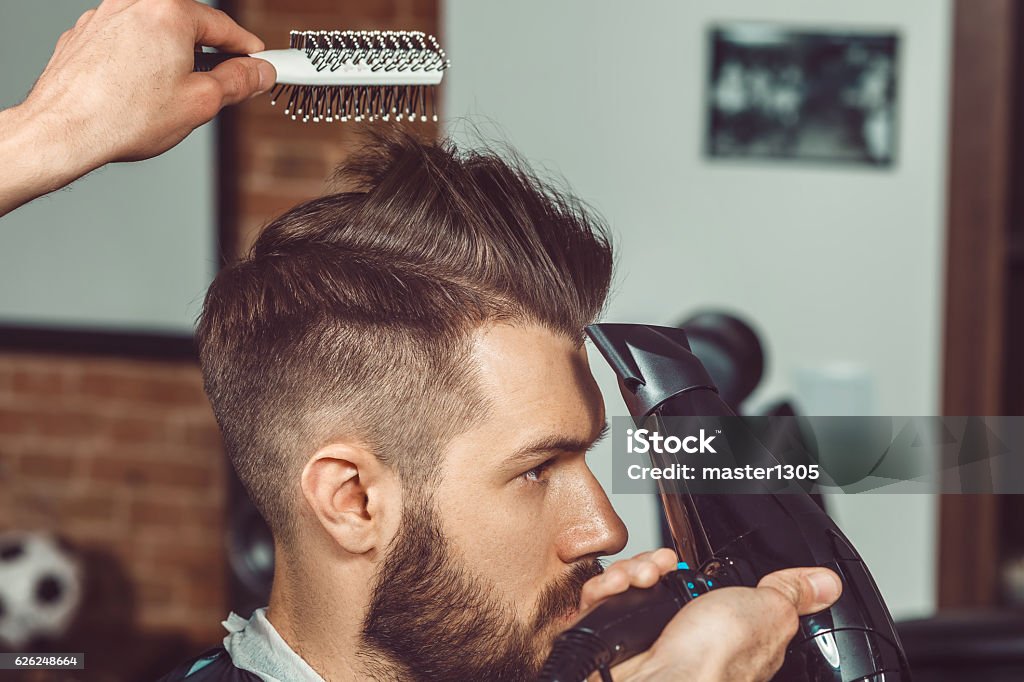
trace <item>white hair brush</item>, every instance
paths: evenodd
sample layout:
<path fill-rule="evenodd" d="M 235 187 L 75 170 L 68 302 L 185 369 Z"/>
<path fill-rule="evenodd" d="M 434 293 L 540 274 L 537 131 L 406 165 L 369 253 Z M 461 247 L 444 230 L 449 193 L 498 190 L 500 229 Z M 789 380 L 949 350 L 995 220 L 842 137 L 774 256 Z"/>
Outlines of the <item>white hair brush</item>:
<path fill-rule="evenodd" d="M 284 101 L 284 113 L 295 120 L 320 122 L 378 120 L 436 120 L 435 90 L 450 63 L 434 36 L 412 31 L 291 31 L 289 49 L 268 50 L 248 55 L 207 52 L 195 52 L 195 71 L 208 71 L 227 59 L 250 56 L 269 61 L 277 70 L 277 85 L 272 91 L 272 104 Z"/>

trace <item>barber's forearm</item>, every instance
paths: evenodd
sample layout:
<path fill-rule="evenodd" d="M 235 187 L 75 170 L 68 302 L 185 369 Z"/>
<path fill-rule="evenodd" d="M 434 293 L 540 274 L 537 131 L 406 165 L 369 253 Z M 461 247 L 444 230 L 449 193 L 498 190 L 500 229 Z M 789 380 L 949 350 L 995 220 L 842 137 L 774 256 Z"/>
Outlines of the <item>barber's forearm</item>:
<path fill-rule="evenodd" d="M 72 121 L 60 121 L 56 112 L 33 110 L 30 102 L 0 111 L 0 216 L 31 200 L 64 186 L 103 164 L 102 159 L 90 157 L 88 146 L 77 140 Z"/>
<path fill-rule="evenodd" d="M 238 103 L 273 86 L 277 74 L 268 62 L 249 58 L 230 59 L 207 73 L 193 73 L 194 49 L 201 44 L 236 53 L 254 53 L 264 49 L 263 41 L 239 26 L 224 13 L 194 0 L 104 0 L 96 9 L 88 10 L 61 36 L 47 66 L 24 103 L 0 113 L 0 216 L 107 163 L 151 158 L 175 146 L 195 128 L 212 119 L 222 106 Z"/>

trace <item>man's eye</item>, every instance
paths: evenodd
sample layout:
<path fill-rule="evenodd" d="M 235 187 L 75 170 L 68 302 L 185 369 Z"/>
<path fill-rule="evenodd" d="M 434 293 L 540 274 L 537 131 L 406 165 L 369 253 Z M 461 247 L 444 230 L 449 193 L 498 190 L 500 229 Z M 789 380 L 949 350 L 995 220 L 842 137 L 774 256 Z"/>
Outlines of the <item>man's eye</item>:
<path fill-rule="evenodd" d="M 527 481 L 535 482 L 539 482 L 551 466 L 553 463 L 553 459 L 549 459 L 524 473 L 523 476 Z"/>

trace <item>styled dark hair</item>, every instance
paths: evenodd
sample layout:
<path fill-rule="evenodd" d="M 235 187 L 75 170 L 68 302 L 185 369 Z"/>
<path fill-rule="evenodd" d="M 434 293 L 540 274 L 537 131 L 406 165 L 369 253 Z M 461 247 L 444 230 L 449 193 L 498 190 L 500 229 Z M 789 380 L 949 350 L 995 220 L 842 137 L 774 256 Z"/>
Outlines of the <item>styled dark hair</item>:
<path fill-rule="evenodd" d="M 245 259 L 222 270 L 208 291 L 196 334 L 205 384 L 227 451 L 240 479 L 279 540 L 291 537 L 301 467 L 317 449 L 339 437 L 360 443 L 397 471 L 404 485 L 422 485 L 435 475 L 439 448 L 470 419 L 486 414 L 487 406 L 476 386 L 469 356 L 472 331 L 489 321 L 534 322 L 581 343 L 583 328 L 598 316 L 608 292 L 613 258 L 605 227 L 576 200 L 542 181 L 521 163 L 488 151 L 459 151 L 452 142 L 425 143 L 404 135 L 377 136 L 336 174 L 346 190 L 301 204 L 268 224 Z"/>

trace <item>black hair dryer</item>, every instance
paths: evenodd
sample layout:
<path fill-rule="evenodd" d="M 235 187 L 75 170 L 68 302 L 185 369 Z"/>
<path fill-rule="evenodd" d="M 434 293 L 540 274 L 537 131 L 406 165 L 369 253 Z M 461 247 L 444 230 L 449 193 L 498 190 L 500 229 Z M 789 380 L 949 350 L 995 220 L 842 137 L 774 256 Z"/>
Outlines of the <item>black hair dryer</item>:
<path fill-rule="evenodd" d="M 675 613 L 687 603 L 712 589 L 730 585 L 753 586 L 767 573 L 791 567 L 825 566 L 841 576 L 844 593 L 831 608 L 800 619 L 800 628 L 788 647 L 783 665 L 774 678 L 778 682 L 910 682 L 910 672 L 892 618 L 863 560 L 827 514 L 801 489 L 787 488 L 783 493 L 769 487 L 751 494 L 691 494 L 661 487 L 661 499 L 681 561 L 679 570 L 666 575 L 651 589 L 633 589 L 604 601 L 557 638 L 539 679 L 543 682 L 582 682 L 597 670 L 604 680 L 611 680 L 609 668 L 649 648 Z M 665 438 L 672 434 L 673 417 L 719 418 L 735 416 L 718 393 L 701 361 L 691 352 L 685 332 L 677 328 L 630 324 L 596 324 L 586 331 L 618 376 L 624 400 L 637 425 L 654 423 Z M 744 448 L 757 450 L 749 459 L 771 464 L 777 460 L 757 439 L 744 439 Z M 654 465 L 671 464 L 671 457 Z"/>

